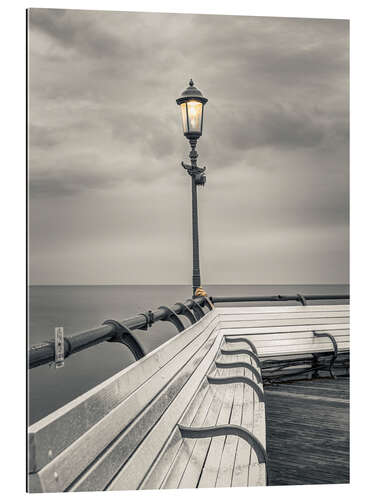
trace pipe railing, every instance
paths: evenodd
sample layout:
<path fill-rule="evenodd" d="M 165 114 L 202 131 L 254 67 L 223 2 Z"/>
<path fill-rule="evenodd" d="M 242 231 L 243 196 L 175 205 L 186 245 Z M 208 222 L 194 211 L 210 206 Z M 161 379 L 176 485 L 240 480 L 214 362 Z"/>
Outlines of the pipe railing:
<path fill-rule="evenodd" d="M 220 297 L 210 297 L 211 302 L 215 303 L 254 302 L 268 302 L 291 301 L 296 301 L 306 305 L 306 301 L 315 300 L 349 300 L 350 296 L 349 294 L 321 295 L 305 295 L 298 294 L 294 295 L 282 295 L 266 296 L 262 296 Z"/>
<path fill-rule="evenodd" d="M 100 326 L 92 329 L 70 335 L 64 338 L 64 359 L 80 351 L 106 341 L 115 341 L 120 342 L 130 348 L 137 360 L 143 357 L 144 353 L 136 338 L 131 334 L 134 329 L 146 330 L 154 323 L 158 321 L 171 321 L 181 333 L 185 328 L 178 315 L 184 315 L 192 324 L 204 317 L 207 311 L 202 308 L 206 306 L 208 310 L 212 310 L 212 303 L 243 302 L 264 302 L 297 301 L 304 305 L 311 300 L 348 300 L 350 295 L 298 295 L 251 296 L 239 297 L 211 297 L 209 301 L 205 296 L 188 299 L 185 303 L 179 302 L 170 307 L 162 306 L 154 311 L 149 311 L 121 321 L 108 320 Z M 29 349 L 28 358 L 29 368 L 55 362 L 55 339 L 51 339 L 35 345 Z"/>
<path fill-rule="evenodd" d="M 117 341 L 121 342 L 121 335 L 131 335 L 131 331 L 138 329 L 145 330 L 157 321 L 171 321 L 180 332 L 185 327 L 177 315 L 184 315 L 193 323 L 204 317 L 206 312 L 203 308 L 205 305 L 211 311 L 212 306 L 205 296 L 187 300 L 185 303 L 177 303 L 170 307 L 161 306 L 160 308 L 154 311 L 149 311 L 121 321 L 108 321 L 108 323 L 92 329 L 70 335 L 64 337 L 64 359 L 75 353 L 106 341 Z M 28 367 L 32 368 L 46 364 L 55 362 L 55 339 L 51 339 L 33 346 L 29 349 L 28 358 Z M 130 340 L 136 347 L 140 347 L 137 341 L 134 336 Z"/>

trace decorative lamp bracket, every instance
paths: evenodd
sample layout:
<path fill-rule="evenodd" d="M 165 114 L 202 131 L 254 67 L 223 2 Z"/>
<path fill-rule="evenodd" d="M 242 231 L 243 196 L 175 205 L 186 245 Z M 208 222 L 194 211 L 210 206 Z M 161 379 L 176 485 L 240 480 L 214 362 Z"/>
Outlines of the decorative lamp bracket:
<path fill-rule="evenodd" d="M 197 185 L 204 185 L 206 181 L 206 177 L 204 174 L 206 167 L 201 168 L 196 166 L 189 165 L 182 161 L 181 163 L 182 167 L 186 170 L 191 177 L 193 177 Z"/>

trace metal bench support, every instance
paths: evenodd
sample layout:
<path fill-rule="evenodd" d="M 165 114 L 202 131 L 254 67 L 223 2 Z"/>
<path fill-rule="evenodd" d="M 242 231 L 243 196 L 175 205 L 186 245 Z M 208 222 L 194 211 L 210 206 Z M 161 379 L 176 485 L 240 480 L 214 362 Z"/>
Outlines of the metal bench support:
<path fill-rule="evenodd" d="M 246 368 L 250 370 L 254 375 L 259 383 L 260 383 L 262 379 L 261 375 L 250 363 L 238 361 L 239 362 L 232 362 L 227 363 L 216 361 L 216 367 L 219 368 L 227 369 L 232 368 Z"/>
<path fill-rule="evenodd" d="M 254 359 L 258 366 L 258 367 L 262 367 L 261 366 L 258 356 L 253 352 L 249 350 L 245 349 L 235 349 L 227 350 L 222 348 L 221 350 L 221 354 L 226 355 L 230 355 L 245 354 L 249 355 L 252 359 Z"/>
<path fill-rule="evenodd" d="M 264 402 L 264 394 L 262 390 L 259 385 L 258 385 L 252 380 L 246 377 L 242 376 L 220 377 L 214 377 L 208 376 L 207 379 L 210 384 L 221 384 L 240 383 L 244 383 L 250 386 L 256 393 L 260 402 Z"/>
<path fill-rule="evenodd" d="M 178 425 L 183 438 L 203 438 L 232 435 L 237 436 L 245 440 L 255 451 L 259 463 L 267 463 L 267 454 L 265 448 L 255 435 L 250 432 L 243 427 L 232 424 L 227 424 L 225 425 L 221 425 L 209 427 L 189 427 Z"/>

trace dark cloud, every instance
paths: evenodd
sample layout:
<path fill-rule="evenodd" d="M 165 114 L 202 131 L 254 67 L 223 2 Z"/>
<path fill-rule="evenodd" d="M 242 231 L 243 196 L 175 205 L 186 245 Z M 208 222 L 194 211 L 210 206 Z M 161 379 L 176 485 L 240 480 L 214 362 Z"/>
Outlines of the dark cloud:
<path fill-rule="evenodd" d="M 288 282 L 346 281 L 348 277 L 349 26 L 347 21 L 302 19 L 30 9 L 30 125 L 29 132 L 31 272 L 32 282 L 118 282 L 141 281 L 187 282 L 190 278 L 190 180 L 179 164 L 189 154 L 175 100 L 192 76 L 208 98 L 203 136 L 198 145 L 200 164 L 207 166 L 208 182 L 199 193 L 203 280 L 210 282 L 258 282 L 274 280 Z M 158 263 L 148 268 L 144 261 L 150 258 L 150 248 Z M 303 267 L 299 255 L 308 252 L 308 264 Z M 174 251 L 174 266 L 169 266 Z"/>
<path fill-rule="evenodd" d="M 73 195 L 90 190 L 103 189 L 108 189 L 112 188 L 120 182 L 124 182 L 125 176 L 125 172 L 121 172 L 119 168 L 113 165 L 106 171 L 107 164 L 101 163 L 97 157 L 92 155 L 85 155 L 75 156 L 67 155 L 63 158 L 57 158 L 51 161 L 42 171 L 38 171 L 30 175 L 29 184 L 30 197 L 46 197 L 50 199 L 59 196 Z"/>

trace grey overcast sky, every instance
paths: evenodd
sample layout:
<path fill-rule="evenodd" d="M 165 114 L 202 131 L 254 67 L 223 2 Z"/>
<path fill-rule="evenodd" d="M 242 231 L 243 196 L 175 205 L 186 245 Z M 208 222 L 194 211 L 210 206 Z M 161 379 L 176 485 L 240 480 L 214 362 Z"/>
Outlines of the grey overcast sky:
<path fill-rule="evenodd" d="M 341 20 L 329 20 L 31 9 L 29 20 L 29 192 L 30 284 L 186 284 L 191 282 L 191 181 L 179 163 L 188 159 L 188 143 L 183 136 L 179 110 L 175 101 L 191 77 L 207 98 L 203 136 L 198 142 L 199 164 L 207 167 L 207 185 L 198 190 L 202 284 L 348 283 L 349 266 L 349 22 Z"/>

